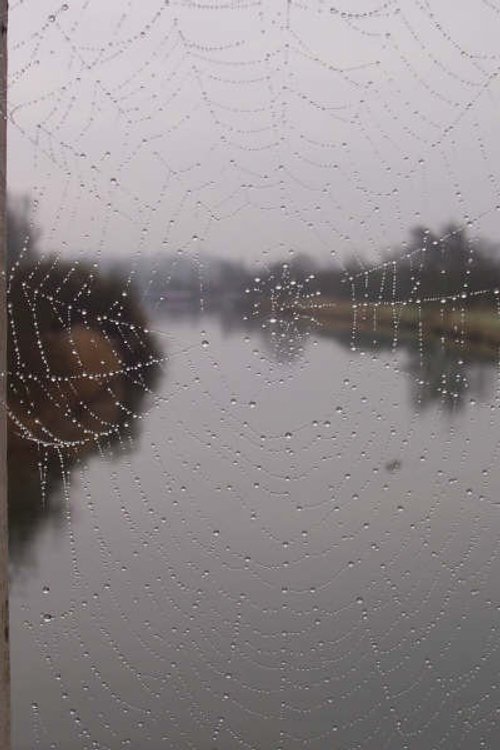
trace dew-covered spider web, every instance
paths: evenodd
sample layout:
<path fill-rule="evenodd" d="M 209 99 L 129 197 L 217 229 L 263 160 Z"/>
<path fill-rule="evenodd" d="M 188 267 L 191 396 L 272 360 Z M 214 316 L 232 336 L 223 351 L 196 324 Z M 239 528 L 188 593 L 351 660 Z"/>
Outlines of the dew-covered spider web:
<path fill-rule="evenodd" d="M 13 742 L 14 750 L 117 750 L 121 748 L 215 750 L 495 750 L 500 745 L 500 471 L 499 409 L 500 170 L 500 2 L 496 0 L 269 0 L 253 1 L 10 0 L 8 235 L 9 358 L 8 376 Z"/>

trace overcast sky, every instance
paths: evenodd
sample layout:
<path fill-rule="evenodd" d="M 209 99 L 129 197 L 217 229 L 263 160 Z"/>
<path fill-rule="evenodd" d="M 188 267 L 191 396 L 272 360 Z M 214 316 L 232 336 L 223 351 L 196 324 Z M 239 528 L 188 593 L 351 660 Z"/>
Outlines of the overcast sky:
<path fill-rule="evenodd" d="M 34 196 L 45 249 L 69 253 L 97 251 L 107 256 L 175 251 L 253 259 L 302 252 L 324 260 L 356 252 L 376 260 L 385 248 L 405 238 L 410 227 L 421 222 L 437 229 L 451 219 L 471 225 L 471 232 L 500 240 L 500 78 L 500 0 L 264 0 L 260 2 L 167 2 L 160 0 L 70 0 L 65 4 L 44 0 L 11 0 L 9 175 L 10 190 Z"/>

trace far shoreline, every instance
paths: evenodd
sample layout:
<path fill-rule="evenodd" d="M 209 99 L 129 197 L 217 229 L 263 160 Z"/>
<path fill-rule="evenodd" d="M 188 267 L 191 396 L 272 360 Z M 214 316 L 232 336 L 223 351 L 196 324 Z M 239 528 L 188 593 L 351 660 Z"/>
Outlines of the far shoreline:
<path fill-rule="evenodd" d="M 473 306 L 463 310 L 451 309 L 452 305 L 434 301 L 426 303 L 425 309 L 414 303 L 370 302 L 351 302 L 344 300 L 323 299 L 319 300 L 304 300 L 292 305 L 283 306 L 282 314 L 287 316 L 292 314 L 298 318 L 318 325 L 322 332 L 343 334 L 352 332 L 354 342 L 356 334 L 369 335 L 375 340 L 419 340 L 436 343 L 440 341 L 449 348 L 459 349 L 489 360 L 497 360 L 500 355 L 500 311 L 490 305 Z"/>

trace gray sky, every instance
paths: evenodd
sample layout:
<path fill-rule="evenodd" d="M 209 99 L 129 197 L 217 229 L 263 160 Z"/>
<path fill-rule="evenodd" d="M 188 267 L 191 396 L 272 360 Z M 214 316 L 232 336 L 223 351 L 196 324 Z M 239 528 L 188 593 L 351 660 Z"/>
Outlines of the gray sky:
<path fill-rule="evenodd" d="M 38 203 L 37 218 L 44 231 L 44 248 L 69 253 L 98 251 L 105 255 L 156 253 L 159 249 L 255 259 L 304 251 L 319 259 L 341 258 L 354 251 L 376 260 L 385 247 L 404 239 L 410 227 L 421 221 L 436 229 L 451 219 L 471 224 L 471 233 L 500 239 L 500 140 L 498 136 L 500 108 L 500 0 L 336 0 L 181 2 L 158 0 L 70 0 L 65 4 L 44 0 L 11 1 L 10 58 L 10 146 L 9 179 L 12 192 L 30 192 Z"/>

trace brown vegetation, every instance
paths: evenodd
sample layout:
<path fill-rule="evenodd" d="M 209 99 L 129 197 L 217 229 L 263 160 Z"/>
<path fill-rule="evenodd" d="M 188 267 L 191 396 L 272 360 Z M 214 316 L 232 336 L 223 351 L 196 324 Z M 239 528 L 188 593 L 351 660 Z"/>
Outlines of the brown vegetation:
<path fill-rule="evenodd" d="M 10 409 L 9 450 L 18 458 L 31 456 L 30 465 L 41 447 L 47 446 L 54 450 L 59 449 L 69 456 L 79 455 L 95 448 L 98 437 L 112 434 L 121 418 L 119 405 L 125 398 L 125 386 L 122 375 L 123 362 L 110 341 L 98 331 L 77 325 L 69 330 L 49 334 L 46 345 L 47 372 L 39 374 L 36 379 L 30 378 L 30 400 L 26 400 L 19 394 L 11 398 Z"/>
<path fill-rule="evenodd" d="M 447 345 L 466 347 L 469 352 L 474 351 L 485 355 L 498 356 L 500 344 L 500 316 L 493 307 L 474 307 L 465 310 L 450 304 L 430 303 L 421 307 L 415 304 L 365 303 L 354 304 L 342 300 L 337 302 L 324 300 L 320 302 L 308 301 L 294 306 L 294 311 L 313 320 L 323 328 L 338 330 L 355 330 L 360 333 L 373 334 L 383 337 L 406 336 L 426 339 L 440 337 L 445 337 Z"/>

